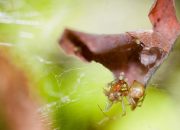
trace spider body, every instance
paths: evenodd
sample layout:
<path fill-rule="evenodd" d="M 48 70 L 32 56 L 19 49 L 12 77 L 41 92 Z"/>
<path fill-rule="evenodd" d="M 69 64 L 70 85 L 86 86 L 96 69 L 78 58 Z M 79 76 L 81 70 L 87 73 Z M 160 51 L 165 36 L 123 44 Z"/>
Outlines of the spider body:
<path fill-rule="evenodd" d="M 142 106 L 141 105 L 143 101 L 145 94 L 145 92 L 144 85 L 139 82 L 135 80 L 134 81 L 131 85 L 128 85 L 128 84 L 125 78 L 121 74 L 120 78 L 115 80 L 109 84 L 108 83 L 108 88 L 104 90 L 105 94 L 107 97 L 111 105 L 110 104 L 108 108 L 107 108 L 108 110 L 113 103 L 121 102 L 124 114 L 125 114 L 125 111 L 124 98 L 127 99 L 128 102 L 131 107 L 132 111 L 133 110 L 138 106 Z M 139 104 L 140 102 L 141 104 Z"/>
<path fill-rule="evenodd" d="M 109 84 L 110 86 L 109 91 L 104 90 L 106 91 L 105 93 L 107 97 L 108 95 L 108 99 L 112 102 L 114 102 L 121 101 L 121 97 L 123 96 L 127 96 L 128 95 L 129 87 L 128 89 L 128 84 L 123 80 L 119 80 L 115 81 L 113 83 Z"/>

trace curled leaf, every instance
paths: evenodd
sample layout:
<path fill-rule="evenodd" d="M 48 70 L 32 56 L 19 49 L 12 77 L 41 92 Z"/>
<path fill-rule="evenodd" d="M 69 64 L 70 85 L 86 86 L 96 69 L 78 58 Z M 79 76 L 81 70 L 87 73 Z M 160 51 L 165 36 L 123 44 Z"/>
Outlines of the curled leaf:
<path fill-rule="evenodd" d="M 174 42 L 179 34 L 180 30 L 180 25 L 177 20 L 175 13 L 174 2 L 173 0 L 157 0 L 154 4 L 149 14 L 149 17 L 153 25 L 153 29 L 148 31 L 136 32 L 138 31 L 132 32 L 127 32 L 123 34 L 119 34 L 101 35 L 91 34 L 75 31 L 68 29 L 65 30 L 60 40 L 60 45 L 67 54 L 74 55 L 78 57 L 82 60 L 88 62 L 93 60 L 102 64 L 106 67 L 111 71 L 112 71 L 116 78 L 123 71 L 128 79 L 128 83 L 131 84 L 135 80 L 136 80 L 146 85 L 148 81 L 152 75 L 158 67 L 163 61 L 169 53 L 171 49 Z"/>

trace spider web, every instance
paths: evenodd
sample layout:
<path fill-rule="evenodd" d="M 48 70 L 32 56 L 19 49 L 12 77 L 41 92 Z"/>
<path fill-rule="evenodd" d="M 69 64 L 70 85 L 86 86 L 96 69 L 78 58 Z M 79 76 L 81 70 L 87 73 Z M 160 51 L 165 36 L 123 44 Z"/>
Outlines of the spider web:
<path fill-rule="evenodd" d="M 55 83 L 55 85 L 47 85 L 43 86 L 45 93 L 49 96 L 55 100 L 49 102 L 38 109 L 38 112 L 42 114 L 41 115 L 42 121 L 47 121 L 47 118 L 51 115 L 55 114 L 56 112 L 60 110 L 64 107 L 70 104 L 81 102 L 81 99 L 82 101 L 84 95 L 92 95 L 101 92 L 103 96 L 103 87 L 105 87 L 106 82 L 109 82 L 109 80 L 106 80 L 112 78 L 112 75 L 99 64 L 95 63 L 81 65 L 77 65 L 77 67 L 71 66 L 66 67 L 71 63 L 64 63 L 62 62 L 58 63 L 51 60 L 48 60 L 40 56 L 36 56 L 36 60 L 47 67 L 48 64 L 50 70 L 46 70 L 46 75 L 42 76 L 41 77 L 42 80 L 44 77 L 51 77 Z M 99 113 L 102 117 L 99 121 L 95 122 L 100 125 L 107 121 L 107 117 L 104 116 L 101 111 L 98 107 L 97 104 L 95 104 Z M 61 129 L 55 124 L 59 123 L 57 120 L 52 118 L 47 124 L 47 125 L 51 126 L 55 130 Z M 96 86 L 91 89 L 85 86 L 89 86 L 91 85 Z M 57 68 L 61 68 L 61 69 L 57 71 Z M 98 75 L 97 72 L 101 72 Z M 104 104 L 107 102 L 103 102 Z"/>

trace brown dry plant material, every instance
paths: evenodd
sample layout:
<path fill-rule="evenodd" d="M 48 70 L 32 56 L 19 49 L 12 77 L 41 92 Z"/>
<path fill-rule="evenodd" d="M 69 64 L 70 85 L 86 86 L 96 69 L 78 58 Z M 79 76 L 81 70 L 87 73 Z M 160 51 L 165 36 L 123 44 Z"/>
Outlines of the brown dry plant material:
<path fill-rule="evenodd" d="M 6 53 L 1 50 L 0 51 L 0 109 L 2 114 L 5 119 L 8 129 L 9 130 L 47 130 L 43 125 L 37 112 L 37 104 L 33 102 L 29 95 L 29 88 L 28 81 L 25 76 L 23 72 L 15 67 L 10 61 L 11 60 L 7 57 L 7 53 Z"/>
<path fill-rule="evenodd" d="M 115 77 L 118 77 L 121 72 L 123 71 L 128 79 L 128 84 L 132 84 L 133 81 L 136 80 L 146 85 L 152 75 L 162 63 L 168 55 L 172 48 L 174 43 L 180 32 L 180 25 L 177 20 L 174 5 L 174 0 L 156 0 L 149 14 L 149 18 L 153 26 L 152 30 L 138 32 L 138 31 L 131 32 L 127 32 L 122 34 L 114 34 L 104 35 L 90 34 L 76 31 L 68 29 L 65 30 L 59 42 L 60 45 L 67 54 L 74 55 L 78 57 L 85 62 L 89 62 L 93 60 L 102 64 L 106 67 L 111 71 L 112 71 Z"/>

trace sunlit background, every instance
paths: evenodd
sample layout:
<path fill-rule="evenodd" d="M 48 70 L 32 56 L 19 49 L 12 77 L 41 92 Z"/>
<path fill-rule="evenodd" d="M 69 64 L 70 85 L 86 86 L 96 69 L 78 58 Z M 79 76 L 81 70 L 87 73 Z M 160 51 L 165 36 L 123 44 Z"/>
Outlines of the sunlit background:
<path fill-rule="evenodd" d="M 48 116 L 51 117 L 48 124 L 54 130 L 142 130 L 180 130 L 180 44 L 180 40 L 177 41 L 172 52 L 168 58 L 155 74 L 147 87 L 146 97 L 142 107 L 138 108 L 134 111 L 131 111 L 127 104 L 126 108 L 127 112 L 125 117 L 121 118 L 122 109 L 120 104 L 114 105 L 107 114 L 106 117 L 98 106 L 103 109 L 105 107 L 107 100 L 103 93 L 103 87 L 109 82 L 113 80 L 113 74 L 100 64 L 93 62 L 87 65 L 74 57 L 65 55 L 58 43 L 62 33 L 66 27 L 90 33 L 105 34 L 115 34 L 124 32 L 144 29 L 145 30 L 151 29 L 151 24 L 148 18 L 148 14 L 151 6 L 154 0 L 0 0 L 0 47 L 6 47 L 10 48 L 15 63 L 26 72 L 31 82 L 32 89 L 32 95 L 38 95 L 38 101 L 40 105 L 38 110 L 42 115 L 42 120 Z M 176 8 L 178 17 L 180 21 L 180 1 L 176 0 Z"/>

